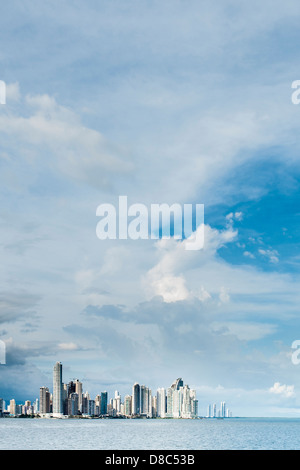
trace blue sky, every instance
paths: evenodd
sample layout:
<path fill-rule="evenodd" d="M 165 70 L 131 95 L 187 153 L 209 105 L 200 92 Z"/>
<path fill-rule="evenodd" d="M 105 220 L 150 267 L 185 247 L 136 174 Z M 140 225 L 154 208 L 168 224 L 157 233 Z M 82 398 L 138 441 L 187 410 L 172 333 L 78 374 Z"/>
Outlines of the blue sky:
<path fill-rule="evenodd" d="M 213 5 L 207 1 L 44 1 L 12 1 L 2 7 L 3 22 L 0 33 L 0 79 L 7 83 L 7 105 L 0 105 L 0 337 L 7 345 L 7 364 L 0 367 L 0 396 L 24 401 L 38 396 L 39 386 L 51 385 L 53 364 L 58 360 L 64 364 L 64 381 L 79 377 L 92 396 L 104 390 L 127 394 L 136 380 L 152 388 L 167 387 L 179 376 L 197 390 L 200 413 L 205 413 L 208 403 L 226 401 L 235 415 L 262 416 L 299 416 L 300 400 L 299 366 L 293 365 L 291 343 L 298 339 L 299 323 L 299 127 L 300 107 L 291 103 L 291 83 L 299 78 L 299 4 L 295 1 L 238 2 L 226 0 Z M 96 236 L 96 209 L 100 203 L 117 204 L 119 195 L 127 195 L 129 203 L 205 204 L 205 249 L 191 252 L 184 249 L 184 242 L 145 240 L 99 240 Z"/>

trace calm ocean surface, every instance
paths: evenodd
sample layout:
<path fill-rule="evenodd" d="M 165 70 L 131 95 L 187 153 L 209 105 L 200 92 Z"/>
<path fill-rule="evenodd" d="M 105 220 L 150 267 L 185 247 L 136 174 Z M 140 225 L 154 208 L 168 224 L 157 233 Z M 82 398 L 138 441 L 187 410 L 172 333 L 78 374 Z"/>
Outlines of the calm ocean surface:
<path fill-rule="evenodd" d="M 0 450 L 6 450 L 13 449 L 17 450 L 44 449 L 71 449 L 138 450 L 142 449 L 159 450 L 200 450 L 259 449 L 280 450 L 300 449 L 300 419 L 246 418 L 236 418 L 221 420 L 206 419 L 200 420 L 89 420 L 25 419 L 19 419 L 1 418 L 0 423 Z"/>

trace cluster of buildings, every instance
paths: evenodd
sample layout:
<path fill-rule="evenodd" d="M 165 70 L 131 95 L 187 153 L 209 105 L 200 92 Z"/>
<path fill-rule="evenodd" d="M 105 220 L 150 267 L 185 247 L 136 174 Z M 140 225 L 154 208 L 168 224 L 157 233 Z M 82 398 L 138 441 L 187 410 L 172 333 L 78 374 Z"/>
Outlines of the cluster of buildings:
<path fill-rule="evenodd" d="M 219 408 L 217 411 L 217 406 L 216 404 L 210 405 L 211 404 L 208 405 L 207 414 L 206 418 L 228 418 L 232 417 L 232 412 L 227 407 L 225 402 L 221 402 L 220 410 Z"/>
<path fill-rule="evenodd" d="M 30 416 L 62 418 L 67 417 L 91 417 L 126 418 L 182 418 L 189 419 L 198 418 L 198 401 L 196 397 L 196 391 L 183 384 L 182 377 L 175 380 L 169 388 L 159 388 L 155 394 L 146 386 L 135 383 L 132 388 L 132 394 L 125 396 L 123 401 L 119 392 L 115 391 L 114 397 L 108 400 L 108 394 L 105 390 L 92 399 L 88 392 L 83 392 L 83 384 L 77 379 L 65 384 L 62 379 L 62 364 L 58 362 L 54 365 L 53 374 L 53 392 L 51 393 L 48 387 L 41 387 L 39 397 L 33 402 L 27 401 L 23 404 L 17 404 L 13 398 L 7 407 L 4 401 L 0 397 L 0 416 Z M 221 402 L 221 407 L 217 410 L 216 404 L 208 405 L 207 418 L 227 418 L 232 417 L 232 413 L 226 406 L 226 402 Z"/>
<path fill-rule="evenodd" d="M 60 417 L 68 416 L 87 417 L 162 418 L 198 418 L 198 401 L 196 397 L 196 391 L 183 384 L 183 380 L 179 378 L 168 388 L 159 388 L 154 396 L 147 386 L 135 383 L 132 388 L 132 394 L 125 396 L 123 402 L 118 391 L 116 391 L 114 397 L 108 401 L 108 394 L 105 390 L 92 399 L 88 392 L 83 392 L 83 384 L 78 380 L 74 380 L 64 385 L 62 378 L 62 365 L 59 361 L 54 365 L 53 374 L 53 393 L 50 392 L 48 387 L 41 387 L 39 399 L 32 403 L 28 401 L 21 405 L 17 404 L 15 400 L 11 400 L 6 410 L 2 399 L 0 399 L 0 415 L 21 416 Z"/>

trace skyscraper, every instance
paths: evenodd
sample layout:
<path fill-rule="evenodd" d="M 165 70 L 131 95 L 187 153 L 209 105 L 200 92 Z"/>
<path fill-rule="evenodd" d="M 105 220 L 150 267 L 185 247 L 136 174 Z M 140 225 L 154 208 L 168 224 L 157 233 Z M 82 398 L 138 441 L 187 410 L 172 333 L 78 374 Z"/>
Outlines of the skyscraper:
<path fill-rule="evenodd" d="M 40 407 L 39 409 L 40 413 L 50 413 L 50 393 L 48 388 L 46 387 L 41 387 L 40 390 Z"/>
<path fill-rule="evenodd" d="M 156 417 L 157 415 L 157 396 L 152 396 L 151 403 L 152 401 L 152 417 Z"/>
<path fill-rule="evenodd" d="M 118 391 L 115 391 L 115 396 L 113 400 L 113 407 L 116 411 L 117 414 L 120 413 L 121 409 L 121 397 Z"/>
<path fill-rule="evenodd" d="M 125 416 L 130 416 L 132 413 L 132 397 L 130 395 L 126 395 L 124 399 L 124 412 Z"/>
<path fill-rule="evenodd" d="M 82 411 L 82 383 L 77 379 L 76 378 L 75 385 L 75 393 L 77 393 L 78 397 L 78 409 L 81 413 Z"/>
<path fill-rule="evenodd" d="M 132 393 L 132 414 L 135 415 L 140 415 L 140 385 L 137 383 L 136 382 L 133 386 Z"/>
<path fill-rule="evenodd" d="M 192 401 L 191 393 L 190 389 L 188 385 L 186 385 L 181 389 L 182 391 L 182 405 L 181 416 L 185 418 L 190 418 L 191 416 L 191 399 Z"/>
<path fill-rule="evenodd" d="M 177 379 L 172 383 L 171 388 L 174 390 L 179 390 L 181 386 L 182 388 L 183 386 L 183 382 L 182 378 L 179 378 Z"/>
<path fill-rule="evenodd" d="M 175 389 L 174 391 L 173 389 L 172 400 L 172 413 L 174 418 L 179 418 L 181 413 L 181 390 L 179 390 Z"/>
<path fill-rule="evenodd" d="M 71 393 L 68 398 L 68 415 L 74 416 L 78 415 L 78 394 L 74 392 L 75 393 Z"/>
<path fill-rule="evenodd" d="M 159 388 L 157 391 L 157 416 L 163 418 L 165 418 L 166 408 L 166 392 L 164 388 Z"/>
<path fill-rule="evenodd" d="M 94 416 L 95 414 L 95 400 L 91 399 L 89 399 L 88 402 L 88 415 L 90 416 Z"/>
<path fill-rule="evenodd" d="M 10 400 L 10 415 L 15 416 L 17 414 L 16 409 L 16 404 L 15 399 L 11 399 L 13 400 Z"/>
<path fill-rule="evenodd" d="M 57 362 L 54 367 L 53 374 L 53 415 L 59 415 L 63 414 L 63 406 L 62 393 L 63 389 L 62 376 L 62 364 L 59 362 Z"/>
<path fill-rule="evenodd" d="M 224 417 L 222 418 L 226 417 L 226 404 L 225 402 L 221 402 L 221 417 Z"/>
<path fill-rule="evenodd" d="M 102 392 L 101 392 L 100 409 L 100 414 L 102 415 L 106 415 L 107 413 L 108 395 L 106 391 Z"/>
<path fill-rule="evenodd" d="M 143 385 L 140 388 L 140 413 L 149 417 L 152 416 L 152 395 L 151 390 L 147 387 Z"/>
<path fill-rule="evenodd" d="M 171 387 L 167 389 L 167 417 L 173 417 L 173 399 L 174 389 L 172 389 Z"/>

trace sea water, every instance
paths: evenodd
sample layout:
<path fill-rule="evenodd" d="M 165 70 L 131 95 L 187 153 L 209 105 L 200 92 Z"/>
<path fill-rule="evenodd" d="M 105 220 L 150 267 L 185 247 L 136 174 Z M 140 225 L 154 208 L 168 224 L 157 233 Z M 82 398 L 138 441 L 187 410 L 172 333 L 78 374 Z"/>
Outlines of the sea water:
<path fill-rule="evenodd" d="M 202 419 L 197 420 L 131 419 L 43 419 L 1 418 L 0 423 L 0 449 L 31 450 L 79 449 L 94 450 L 98 449 L 111 450 L 229 450 L 265 449 L 274 450 L 283 449 L 287 450 L 300 449 L 300 419 L 258 418 Z"/>

